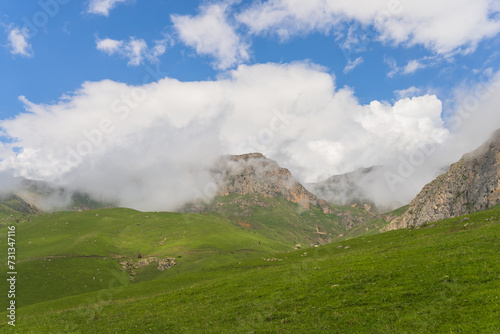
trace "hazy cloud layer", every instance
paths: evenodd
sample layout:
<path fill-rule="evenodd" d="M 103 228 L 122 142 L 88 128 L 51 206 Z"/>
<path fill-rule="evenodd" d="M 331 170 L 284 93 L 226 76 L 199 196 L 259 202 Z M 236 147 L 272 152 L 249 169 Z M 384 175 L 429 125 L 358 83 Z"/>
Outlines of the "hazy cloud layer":
<path fill-rule="evenodd" d="M 484 85 L 490 94 L 483 93 L 462 123 L 457 119 L 447 119 L 448 129 L 441 117 L 442 103 L 433 95 L 403 98 L 392 104 L 378 100 L 364 106 L 358 102 L 352 89 L 336 87 L 334 77 L 322 68 L 309 63 L 244 65 L 213 81 L 185 82 L 167 78 L 142 86 L 132 86 L 108 80 L 84 83 L 78 91 L 62 98 L 58 103 L 46 105 L 33 103 L 22 97 L 27 111 L 12 119 L 0 121 L 0 127 L 6 136 L 17 140 L 0 148 L 0 170 L 13 171 L 16 176 L 46 180 L 54 180 L 108 200 L 118 199 L 121 205 L 147 210 L 173 210 L 184 201 L 199 196 L 211 181 L 207 169 L 220 155 L 260 152 L 287 168 L 302 181 L 313 182 L 363 167 L 382 165 L 392 172 L 393 189 L 381 195 L 386 203 L 407 202 L 444 167 L 464 152 L 480 144 L 483 138 L 475 135 L 479 126 L 485 135 L 500 123 L 495 107 L 499 102 L 498 77 Z M 424 162 L 418 164 L 409 176 L 398 171 L 402 160 L 409 160 L 425 146 L 437 151 L 449 144 L 451 148 L 447 154 L 424 154 Z M 457 92 L 457 96 L 475 96 L 477 87 L 469 91 Z M 457 109 L 468 101 L 457 102 Z"/>

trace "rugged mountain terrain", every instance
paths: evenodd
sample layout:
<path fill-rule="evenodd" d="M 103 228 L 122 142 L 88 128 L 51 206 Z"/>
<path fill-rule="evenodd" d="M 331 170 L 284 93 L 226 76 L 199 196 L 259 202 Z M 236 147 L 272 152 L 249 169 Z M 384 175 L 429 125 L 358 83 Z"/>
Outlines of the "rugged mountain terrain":
<path fill-rule="evenodd" d="M 360 168 L 350 173 L 332 176 L 321 182 L 305 184 L 305 187 L 314 194 L 330 203 L 338 205 L 347 205 L 364 209 L 369 212 L 376 213 L 378 212 L 373 200 L 365 189 L 375 182 L 377 171 L 380 170 L 380 166 L 373 166 L 368 168 Z"/>
<path fill-rule="evenodd" d="M 275 161 L 268 159 L 260 153 L 251 153 L 242 155 L 224 157 L 219 163 L 213 171 L 219 185 L 218 191 L 219 195 L 224 196 L 234 193 L 242 195 L 259 194 L 268 197 L 273 197 L 282 196 L 287 200 L 298 204 L 306 210 L 312 205 L 320 207 L 324 213 L 332 214 L 333 211 L 326 201 L 317 197 L 307 190 L 294 178 L 288 169 L 280 167 Z"/>
<path fill-rule="evenodd" d="M 500 203 L 500 130 L 497 130 L 487 142 L 474 151 L 463 156 L 461 160 L 451 166 L 449 170 L 424 187 L 423 189 L 410 204 L 408 210 L 399 218 L 394 219 L 386 229 L 395 229 L 421 225 L 427 222 L 431 222 L 487 209 Z"/>
<path fill-rule="evenodd" d="M 225 156 L 213 167 L 212 172 L 217 185 L 217 192 L 212 200 L 206 203 L 200 201 L 188 204 L 182 211 L 193 212 L 216 212 L 228 217 L 237 224 L 245 228 L 256 229 L 270 229 L 283 236 L 283 242 L 292 240 L 314 244 L 328 242 L 339 235 L 343 235 L 352 228 L 374 218 L 374 215 L 363 210 L 346 206 L 331 205 L 310 192 L 294 178 L 288 169 L 282 168 L 274 161 L 258 153 L 251 153 L 237 156 Z"/>
<path fill-rule="evenodd" d="M 12 194 L 0 197 L 0 215 L 9 216 L 14 214 L 18 215 L 19 214 L 33 214 L 38 213 L 38 210 L 32 205 L 28 203 L 18 196 Z"/>

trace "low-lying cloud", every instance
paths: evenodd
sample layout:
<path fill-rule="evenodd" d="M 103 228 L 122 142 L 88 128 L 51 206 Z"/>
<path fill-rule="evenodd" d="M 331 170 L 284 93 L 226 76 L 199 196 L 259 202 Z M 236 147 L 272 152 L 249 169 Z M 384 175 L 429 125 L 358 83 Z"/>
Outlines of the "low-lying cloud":
<path fill-rule="evenodd" d="M 22 97 L 26 110 L 12 119 L 0 121 L 1 131 L 14 142 L 4 143 L 0 152 L 0 169 L 18 176 L 57 183 L 121 205 L 144 210 L 175 210 L 184 202 L 198 197 L 212 180 L 208 170 L 221 155 L 260 152 L 287 168 L 302 182 L 316 182 L 333 175 L 375 165 L 394 166 L 393 172 L 396 176 L 401 159 L 406 159 L 423 147 L 435 147 L 434 152 L 449 143 L 450 137 L 457 141 L 471 140 L 475 128 L 470 125 L 449 131 L 441 117 L 443 104 L 434 94 L 401 99 L 393 103 L 374 101 L 367 105 L 360 104 L 351 88 L 335 86 L 335 78 L 324 69 L 308 62 L 289 64 L 262 64 L 240 67 L 212 81 L 184 82 L 169 78 L 140 86 L 132 86 L 108 80 L 84 83 L 80 89 L 52 104 L 35 104 Z M 438 155 L 432 153 L 408 176 L 400 177 L 391 191 L 379 195 L 386 202 L 407 202 L 445 166 L 454 160 L 458 153 Z M 498 126 L 497 116 L 491 123 L 487 119 L 495 113 L 487 112 L 468 124 L 487 122 L 491 128 Z M 453 151 L 464 153 L 463 149 L 474 146 L 478 140 L 473 140 Z M 487 108 L 493 108 L 492 96 L 478 102 Z"/>

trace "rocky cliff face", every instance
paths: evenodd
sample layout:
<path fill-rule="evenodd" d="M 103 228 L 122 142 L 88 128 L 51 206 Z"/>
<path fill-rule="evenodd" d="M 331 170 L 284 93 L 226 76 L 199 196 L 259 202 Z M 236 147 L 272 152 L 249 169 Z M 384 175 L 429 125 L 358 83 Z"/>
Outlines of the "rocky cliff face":
<path fill-rule="evenodd" d="M 298 182 L 294 178 L 288 169 L 280 167 L 275 161 L 268 159 L 260 153 L 252 153 L 236 156 L 225 156 L 212 171 L 218 183 L 218 195 L 225 196 L 231 193 L 243 195 L 258 194 L 268 197 L 282 196 L 289 201 L 297 203 L 305 209 L 309 209 L 310 205 L 316 205 L 320 207 L 324 213 L 334 213 L 329 205 L 323 200 L 318 198 L 307 190 Z"/>
<path fill-rule="evenodd" d="M 309 230 L 311 235 L 316 237 L 321 233 L 337 231 L 341 225 L 343 231 L 350 229 L 361 224 L 375 216 L 362 210 L 336 206 L 332 206 L 324 200 L 314 195 L 294 178 L 289 170 L 281 167 L 274 161 L 257 152 L 243 155 L 234 155 L 222 157 L 211 169 L 211 173 L 215 180 L 217 190 L 212 199 L 208 201 L 199 200 L 187 203 L 179 210 L 185 212 L 201 212 L 214 211 L 225 215 L 242 217 L 252 219 L 256 208 L 268 209 L 270 213 L 282 205 L 281 198 L 297 204 L 302 208 L 292 213 L 291 220 L 298 219 L 303 226 L 299 230 L 303 232 Z M 322 243 L 330 238 L 329 235 L 324 235 L 320 238 Z M 316 208 L 320 209 L 323 216 L 319 217 L 314 212 Z M 311 213 L 300 216 L 307 211 Z M 269 201 L 265 198 L 277 199 Z M 320 228 L 320 233 L 315 229 Z M 298 227 L 289 226 L 293 229 Z M 241 225 L 241 220 L 237 223 Z"/>
<path fill-rule="evenodd" d="M 447 172 L 428 184 L 424 188 L 410 204 L 409 209 L 399 218 L 393 220 L 387 229 L 395 229 L 421 225 L 425 223 L 457 216 L 486 209 L 500 203 L 500 129 L 493 134 L 490 140 L 474 151 L 463 156 L 461 160 L 451 166 Z"/>

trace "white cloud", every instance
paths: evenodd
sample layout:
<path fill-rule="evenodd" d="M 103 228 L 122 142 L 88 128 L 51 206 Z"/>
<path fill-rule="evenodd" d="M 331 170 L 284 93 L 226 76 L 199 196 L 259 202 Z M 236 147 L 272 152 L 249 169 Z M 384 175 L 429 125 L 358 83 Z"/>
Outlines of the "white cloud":
<path fill-rule="evenodd" d="M 453 141 L 450 141 L 450 150 L 454 152 L 456 158 L 460 158 L 462 153 L 470 151 L 478 146 L 488 139 L 492 132 L 500 128 L 500 114 L 497 107 L 500 103 L 500 72 L 497 72 L 485 82 L 478 82 L 472 85 L 461 84 L 455 90 L 455 106 L 453 111 L 450 116 L 446 118 L 447 127 L 449 127 L 453 135 Z"/>
<path fill-rule="evenodd" d="M 176 15 L 170 16 L 178 33 L 180 39 L 187 45 L 195 49 L 198 54 L 210 56 L 215 59 L 214 66 L 219 69 L 227 69 L 235 65 L 243 63 L 249 59 L 249 45 L 240 39 L 242 38 L 235 32 L 235 28 L 228 23 L 226 15 L 227 5 L 218 4 L 202 7 L 200 15 L 194 16 L 180 16 Z"/>
<path fill-rule="evenodd" d="M 421 93 L 421 89 L 414 86 L 412 86 L 406 89 L 393 91 L 395 94 L 397 98 L 401 99 L 410 98 L 416 96 Z"/>
<path fill-rule="evenodd" d="M 390 70 L 387 74 L 388 77 L 390 78 L 394 77 L 397 73 L 399 73 L 401 69 L 398 67 L 396 62 L 394 58 L 392 58 L 388 57 L 390 58 L 384 58 L 384 62 L 389 66 Z"/>
<path fill-rule="evenodd" d="M 395 58 L 384 58 L 384 62 L 389 66 L 390 70 L 386 75 L 391 78 L 398 74 L 407 75 L 414 74 L 417 70 L 422 69 L 429 67 L 435 66 L 438 62 L 438 61 L 443 59 L 436 59 L 436 57 L 424 57 L 418 60 L 414 59 L 409 61 L 405 66 L 398 66 Z"/>
<path fill-rule="evenodd" d="M 412 45 L 419 44 L 439 54 L 446 54 L 460 50 L 466 52 L 472 51 L 481 40 L 493 37 L 500 32 L 499 8 L 496 0 L 443 0 L 438 2 L 431 0 L 414 1 L 410 0 L 393 1 L 379 0 L 337 1 L 315 0 L 306 1 L 284 0 L 270 0 L 262 2 L 258 2 L 238 15 L 237 19 L 248 26 L 252 34 L 274 34 L 283 39 L 296 35 L 317 31 L 328 33 L 339 27 L 338 23 L 353 20 L 357 21 L 364 27 L 373 26 L 378 32 L 378 36 L 371 37 L 386 43 Z"/>
<path fill-rule="evenodd" d="M 351 71 L 358 66 L 364 62 L 362 61 L 364 61 L 362 57 L 359 57 L 354 60 L 349 60 L 345 67 L 343 71 L 345 73 L 347 73 Z"/>
<path fill-rule="evenodd" d="M 128 64 L 133 66 L 137 66 L 143 63 L 144 54 L 147 49 L 147 43 L 142 39 L 136 39 L 132 37 L 129 42 L 125 44 L 124 54 L 129 60 Z"/>
<path fill-rule="evenodd" d="M 114 54 L 119 53 L 123 45 L 123 41 L 115 40 L 108 38 L 106 38 L 101 40 L 98 39 L 96 42 L 97 46 L 96 45 L 97 49 L 106 53 L 109 55 L 113 55 Z"/>
<path fill-rule="evenodd" d="M 110 11 L 114 8 L 120 3 L 127 1 L 125 0 L 90 0 L 89 5 L 87 11 L 88 13 L 106 16 L 109 16 Z"/>
<path fill-rule="evenodd" d="M 405 74 L 412 74 L 416 72 L 419 69 L 425 68 L 426 66 L 418 61 L 419 60 L 412 60 L 408 62 L 408 64 L 404 67 L 403 72 Z"/>
<path fill-rule="evenodd" d="M 116 54 L 128 59 L 128 65 L 133 66 L 137 66 L 143 64 L 145 59 L 152 63 L 156 63 L 160 60 L 158 58 L 166 52 L 166 47 L 170 39 L 167 38 L 155 41 L 155 47 L 149 48 L 146 42 L 142 39 L 137 39 L 130 36 L 130 40 L 126 42 L 118 40 L 114 40 L 109 38 L 101 39 L 97 38 L 96 43 L 96 48 L 101 51 L 109 55 L 114 55 Z"/>
<path fill-rule="evenodd" d="M 11 54 L 15 55 L 19 55 L 27 57 L 32 57 L 34 54 L 31 44 L 28 42 L 29 36 L 29 32 L 27 28 L 21 28 L 23 29 L 16 28 L 12 28 L 8 33 L 8 37 L 9 45 L 11 49 Z"/>
<path fill-rule="evenodd" d="M 300 179 L 311 181 L 373 165 L 389 165 L 424 144 L 433 142 L 436 133 L 445 139 L 448 134 L 440 117 L 442 103 L 433 95 L 403 99 L 393 104 L 375 101 L 367 105 L 360 105 L 350 88 L 335 88 L 334 77 L 318 66 L 306 63 L 244 65 L 214 81 L 184 82 L 168 78 L 141 86 L 132 86 L 107 80 L 84 83 L 80 90 L 54 104 L 44 105 L 23 100 L 27 111 L 12 119 L 0 121 L 0 126 L 8 137 L 17 138 L 15 145 L 22 148 L 22 152 L 16 155 L 0 150 L 0 170 L 14 169 L 17 175 L 40 179 L 54 179 L 61 177 L 62 182 L 104 198 L 118 196 L 121 205 L 148 210 L 173 210 L 182 202 L 195 196 L 194 188 L 202 191 L 210 181 L 207 168 L 219 155 L 261 152 L 289 169 Z M 387 194 L 388 200 L 410 200 L 433 175 L 403 184 L 395 193 Z"/>

